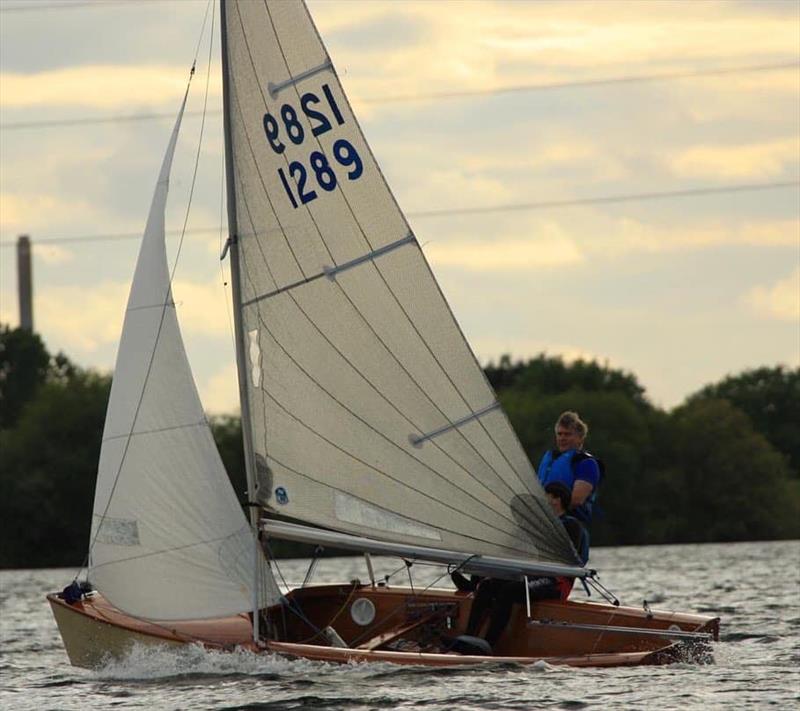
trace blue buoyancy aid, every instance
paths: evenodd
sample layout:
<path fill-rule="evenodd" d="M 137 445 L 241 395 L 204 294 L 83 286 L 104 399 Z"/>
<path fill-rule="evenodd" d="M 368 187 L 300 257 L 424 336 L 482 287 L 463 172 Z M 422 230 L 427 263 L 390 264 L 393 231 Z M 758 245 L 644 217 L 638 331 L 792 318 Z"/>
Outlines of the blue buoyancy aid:
<path fill-rule="evenodd" d="M 572 449 L 554 456 L 553 450 L 547 450 L 541 459 L 537 474 L 542 487 L 546 487 L 550 483 L 558 482 L 566 485 L 571 492 L 576 479 L 575 474 L 576 465 L 582 461 L 588 459 L 597 460 L 586 452 Z M 602 468 L 598 463 L 599 476 L 592 492 L 582 504 L 570 509 L 570 513 L 583 523 L 588 525 L 592 520 L 593 508 L 597 498 L 597 490 L 602 474 Z"/>

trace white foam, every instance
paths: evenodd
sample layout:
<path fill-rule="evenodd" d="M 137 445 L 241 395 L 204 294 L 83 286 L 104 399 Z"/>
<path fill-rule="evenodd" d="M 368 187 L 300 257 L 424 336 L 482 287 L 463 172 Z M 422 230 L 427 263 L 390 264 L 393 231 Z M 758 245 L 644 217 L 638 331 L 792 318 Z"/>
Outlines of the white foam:
<path fill-rule="evenodd" d="M 221 652 L 206 649 L 199 645 L 187 645 L 175 648 L 134 645 L 128 655 L 121 659 L 111 660 L 101 668 L 91 673 L 100 679 L 132 680 L 137 679 L 157 679 L 190 675 L 220 675 L 243 674 L 253 676 L 275 674 L 300 675 L 308 673 L 312 666 L 318 674 L 324 667 L 332 665 L 304 660 L 293 660 L 270 654 L 240 649 L 232 652 Z"/>

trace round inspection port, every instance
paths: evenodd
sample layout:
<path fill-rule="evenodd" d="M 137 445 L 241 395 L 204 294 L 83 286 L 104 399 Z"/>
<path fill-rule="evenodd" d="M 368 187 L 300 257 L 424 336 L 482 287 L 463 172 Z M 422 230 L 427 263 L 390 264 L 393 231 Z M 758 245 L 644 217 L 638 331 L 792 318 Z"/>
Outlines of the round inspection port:
<path fill-rule="evenodd" d="M 372 601 L 367 598 L 357 598 L 352 604 L 350 610 L 351 617 L 355 623 L 361 626 L 365 626 L 370 624 L 374 621 L 376 613 L 375 607 Z"/>

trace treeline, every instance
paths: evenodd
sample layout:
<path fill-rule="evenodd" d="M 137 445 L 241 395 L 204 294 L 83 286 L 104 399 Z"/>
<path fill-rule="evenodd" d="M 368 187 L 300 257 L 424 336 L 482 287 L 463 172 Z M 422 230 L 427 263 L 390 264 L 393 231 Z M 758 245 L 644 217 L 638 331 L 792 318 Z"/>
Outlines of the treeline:
<path fill-rule="evenodd" d="M 706 387 L 669 413 L 653 406 L 635 376 L 591 361 L 568 362 L 543 355 L 525 362 L 513 362 L 507 357 L 485 369 L 535 466 L 552 439 L 554 421 L 561 410 L 576 409 L 591 425 L 587 447 L 605 462 L 607 474 L 600 493 L 601 516 L 593 526 L 593 543 L 610 545 L 679 542 L 730 541 L 800 537 L 800 371 L 781 367 L 753 369 Z M 98 457 L 111 377 L 77 367 L 63 354 L 50 355 L 38 335 L 0 326 L 0 516 L 6 533 L 0 544 L 0 567 L 80 566 L 86 556 Z M 244 502 L 245 482 L 239 417 L 212 418 L 212 430 L 234 487 Z M 306 553 L 308 549 L 285 546 L 278 554 Z"/>
<path fill-rule="evenodd" d="M 652 406 L 634 375 L 584 360 L 568 364 L 560 359 L 542 355 L 526 362 L 513 362 L 507 357 L 485 369 L 535 467 L 546 448 L 553 446 L 553 423 L 561 411 L 575 409 L 590 425 L 586 448 L 604 461 L 607 474 L 599 494 L 600 514 L 592 525 L 592 542 L 605 545 L 734 541 L 800 537 L 800 368 L 792 370 L 781 367 L 752 369 L 705 387 L 688 398 L 684 404 L 668 412 Z"/>

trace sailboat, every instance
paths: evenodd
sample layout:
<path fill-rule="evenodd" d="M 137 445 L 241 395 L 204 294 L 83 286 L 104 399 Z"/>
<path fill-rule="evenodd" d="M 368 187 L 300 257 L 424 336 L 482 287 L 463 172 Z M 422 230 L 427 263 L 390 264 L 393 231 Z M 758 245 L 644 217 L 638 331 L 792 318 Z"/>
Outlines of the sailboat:
<path fill-rule="evenodd" d="M 464 631 L 474 596 L 447 588 L 401 587 L 374 579 L 369 555 L 395 556 L 411 567 L 418 560 L 466 573 L 526 583 L 534 576 L 569 576 L 602 593 L 596 571 L 581 565 L 566 532 L 551 510 L 530 463 L 443 296 L 415 236 L 393 196 L 366 141 L 304 2 L 224 0 L 220 3 L 229 238 L 225 250 L 230 266 L 248 494 L 247 516 L 237 500 L 211 436 L 181 338 L 165 251 L 164 216 L 171 165 L 186 100 L 185 96 L 160 171 L 130 290 L 104 429 L 93 512 L 86 579 L 48 597 L 71 663 L 91 668 L 127 654 L 134 645 L 177 646 L 196 643 L 215 650 L 236 649 L 334 662 L 373 661 L 441 666 L 503 661 L 598 666 L 668 663 L 719 636 L 719 618 L 620 606 L 615 599 L 530 602 L 519 606 L 492 653 L 458 653 L 447 640 Z M 269 543 L 278 538 L 364 554 L 369 580 L 280 589 Z"/>

